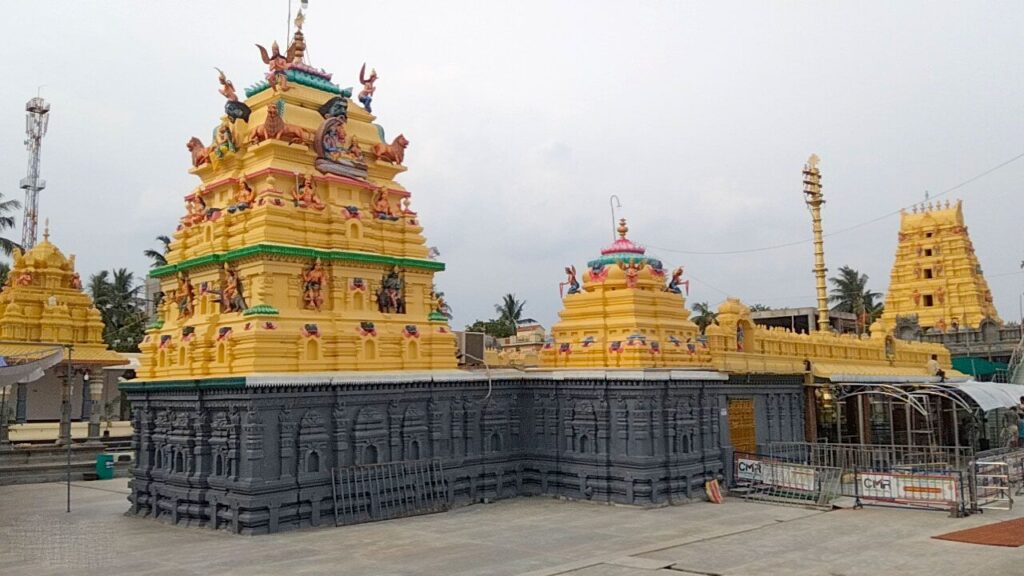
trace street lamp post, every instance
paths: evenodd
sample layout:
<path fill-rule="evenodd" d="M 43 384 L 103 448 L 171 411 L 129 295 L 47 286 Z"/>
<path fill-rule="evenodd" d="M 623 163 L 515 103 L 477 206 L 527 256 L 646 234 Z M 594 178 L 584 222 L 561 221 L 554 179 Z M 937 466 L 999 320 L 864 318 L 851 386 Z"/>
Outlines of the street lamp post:
<path fill-rule="evenodd" d="M 9 433 L 7 411 L 8 403 L 7 399 L 11 385 L 4 385 L 0 387 L 0 450 L 1 450 L 9 445 Z"/>

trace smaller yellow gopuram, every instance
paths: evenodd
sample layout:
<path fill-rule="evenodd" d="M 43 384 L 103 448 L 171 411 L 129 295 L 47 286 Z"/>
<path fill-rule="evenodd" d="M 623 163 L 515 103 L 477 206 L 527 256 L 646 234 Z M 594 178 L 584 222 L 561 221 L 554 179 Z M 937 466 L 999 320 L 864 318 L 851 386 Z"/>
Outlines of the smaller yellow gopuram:
<path fill-rule="evenodd" d="M 976 328 L 986 319 L 1002 324 L 993 304 L 992 296 L 965 225 L 961 200 L 952 204 L 947 200 L 945 204 L 931 203 L 901 214 L 899 240 L 882 318 L 883 329 L 891 330 L 895 327 L 897 316 L 916 317 L 920 328 L 944 330 L 957 327 Z"/>
<path fill-rule="evenodd" d="M 12 268 L 0 294 L 0 341 L 0 355 L 10 356 L 35 352 L 47 345 L 73 345 L 72 356 L 75 364 L 113 365 L 127 363 L 122 356 L 108 349 L 103 339 L 104 324 L 89 295 L 84 293 L 79 275 L 75 270 L 75 256 L 66 257 L 49 239 L 49 231 L 45 230 L 43 239 L 26 253 L 15 250 Z"/>
<path fill-rule="evenodd" d="M 540 353 L 540 368 L 577 369 L 613 368 L 632 369 L 667 368 L 707 369 L 732 373 L 799 374 L 810 369 L 815 376 L 828 377 L 836 374 L 928 376 L 927 363 L 933 354 L 951 377 L 959 375 L 951 370 L 950 352 L 941 345 L 897 340 L 878 323 L 872 326 L 871 336 L 843 335 L 823 331 L 805 335 L 754 324 L 749 308 L 736 298 L 727 298 L 717 309 L 717 320 L 702 336 L 685 306 L 683 268 L 678 266 L 670 275 L 659 260 L 647 256 L 644 248 L 627 239 L 628 227 L 621 219 L 618 239 L 587 265 L 582 285 L 578 281 L 575 267 L 568 267 L 562 311 Z"/>
<path fill-rule="evenodd" d="M 600 257 L 587 263 L 582 286 L 577 281 L 575 267 L 566 268 L 567 280 L 563 285 L 568 287 L 559 321 L 551 329 L 552 338 L 541 351 L 541 367 L 569 368 L 621 367 L 626 368 L 692 366 L 700 363 L 701 355 L 695 354 L 699 329 L 690 319 L 681 287 L 682 268 L 676 269 L 669 284 L 665 284 L 666 272 L 661 261 L 646 256 L 646 249 L 627 238 L 628 228 L 623 218 L 618 227 L 619 238 L 603 250 Z"/>

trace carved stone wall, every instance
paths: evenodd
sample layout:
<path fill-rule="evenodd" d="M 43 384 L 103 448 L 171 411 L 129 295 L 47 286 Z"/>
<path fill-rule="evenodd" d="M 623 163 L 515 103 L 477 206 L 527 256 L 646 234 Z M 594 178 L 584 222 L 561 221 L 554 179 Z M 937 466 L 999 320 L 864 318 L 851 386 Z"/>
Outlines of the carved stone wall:
<path fill-rule="evenodd" d="M 549 372 L 493 382 L 490 393 L 485 379 L 307 383 L 246 383 L 233 388 L 162 385 L 160 389 L 124 387 L 133 407 L 137 453 L 130 499 L 133 513 L 180 525 L 196 525 L 253 534 L 333 524 L 331 468 L 406 460 L 441 459 L 453 504 L 522 495 L 547 495 L 644 506 L 675 504 L 702 497 L 705 478 L 729 476 L 732 451 L 728 436 L 727 400 L 731 397 L 754 398 L 758 442 L 803 440 L 803 391 L 800 377 L 726 377 L 707 372 L 702 379 L 671 379 L 669 373 L 632 373 L 633 379 L 602 372 L 591 378 L 555 380 Z"/>

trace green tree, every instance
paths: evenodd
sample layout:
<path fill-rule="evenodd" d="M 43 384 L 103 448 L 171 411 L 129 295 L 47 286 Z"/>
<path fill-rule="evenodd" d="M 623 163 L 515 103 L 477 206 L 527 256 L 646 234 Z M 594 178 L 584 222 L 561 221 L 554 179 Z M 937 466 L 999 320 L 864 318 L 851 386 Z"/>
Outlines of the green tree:
<path fill-rule="evenodd" d="M 10 272 L 10 265 L 5 262 L 0 262 L 0 287 L 5 285 Z"/>
<path fill-rule="evenodd" d="M 152 260 L 151 265 L 152 268 L 164 266 L 167 264 L 166 255 L 169 252 L 171 240 L 167 235 L 161 235 L 156 237 L 157 240 L 161 242 L 163 246 L 161 251 L 150 249 L 144 250 L 144 255 Z"/>
<path fill-rule="evenodd" d="M 700 328 L 701 334 L 705 333 L 707 327 L 713 324 L 717 324 L 717 315 L 719 314 L 711 309 L 707 302 L 694 303 L 692 310 L 694 314 L 693 321 Z"/>
<path fill-rule="evenodd" d="M 760 311 L 768 311 L 773 309 L 771 307 L 763 304 L 755 303 L 748 308 L 753 312 Z"/>
<path fill-rule="evenodd" d="M 120 352 L 137 352 L 139 343 L 143 337 L 147 318 L 145 313 L 144 298 L 140 295 L 143 287 L 136 284 L 134 274 L 126 269 L 122 268 L 110 272 L 104 271 L 94 274 L 90 277 L 88 289 L 97 308 L 100 312 L 104 323 L 104 340 L 113 349 Z"/>
<path fill-rule="evenodd" d="M 497 320 L 511 326 L 514 331 L 522 319 L 525 308 L 525 301 L 517 300 L 514 294 L 510 293 L 504 296 L 501 303 L 495 305 L 495 310 L 498 315 Z"/>
<path fill-rule="evenodd" d="M 848 266 L 844 266 L 839 269 L 839 274 L 829 279 L 831 287 L 828 299 L 833 305 L 832 310 L 838 312 L 846 312 L 855 314 L 857 318 L 858 331 L 869 325 L 882 314 L 884 306 L 880 299 L 881 293 L 871 291 L 867 286 L 868 276 Z"/>
<path fill-rule="evenodd" d="M 478 320 L 471 324 L 466 326 L 466 331 L 471 332 L 482 332 L 490 336 L 497 338 L 502 338 L 511 336 L 515 334 L 515 329 L 511 324 L 498 320 L 490 319 L 492 320 Z"/>
<path fill-rule="evenodd" d="M 0 195 L 0 233 L 13 229 L 16 223 L 16 216 L 11 214 L 21 208 L 21 203 L 16 199 L 4 200 L 2 192 Z M 19 244 L 7 238 L 0 236 L 0 251 L 9 257 L 16 247 L 20 247 Z"/>

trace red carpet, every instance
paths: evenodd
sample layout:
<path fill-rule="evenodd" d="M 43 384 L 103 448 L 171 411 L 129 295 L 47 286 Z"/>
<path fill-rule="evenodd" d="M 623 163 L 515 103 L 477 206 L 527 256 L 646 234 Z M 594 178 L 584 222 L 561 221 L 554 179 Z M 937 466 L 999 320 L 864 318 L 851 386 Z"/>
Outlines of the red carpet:
<path fill-rule="evenodd" d="M 977 544 L 998 546 L 1017 547 L 1024 545 L 1024 518 L 990 524 L 978 527 L 935 536 L 932 538 L 944 540 Z"/>

